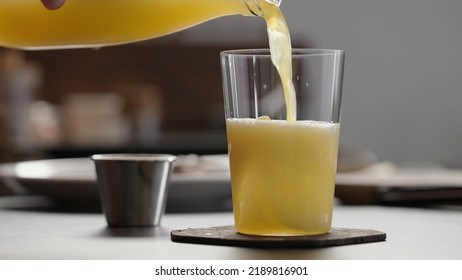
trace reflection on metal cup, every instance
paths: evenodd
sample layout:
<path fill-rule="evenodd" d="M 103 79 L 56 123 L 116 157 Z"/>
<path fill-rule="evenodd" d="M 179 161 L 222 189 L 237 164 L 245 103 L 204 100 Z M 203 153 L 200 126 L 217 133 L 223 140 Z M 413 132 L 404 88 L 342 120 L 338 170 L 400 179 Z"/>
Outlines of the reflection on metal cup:
<path fill-rule="evenodd" d="M 173 168 L 173 163 L 176 159 L 174 155 L 158 154 L 99 154 L 90 157 L 95 164 L 100 195 L 103 211 L 105 215 L 109 226 L 158 226 L 165 211 L 170 174 Z"/>

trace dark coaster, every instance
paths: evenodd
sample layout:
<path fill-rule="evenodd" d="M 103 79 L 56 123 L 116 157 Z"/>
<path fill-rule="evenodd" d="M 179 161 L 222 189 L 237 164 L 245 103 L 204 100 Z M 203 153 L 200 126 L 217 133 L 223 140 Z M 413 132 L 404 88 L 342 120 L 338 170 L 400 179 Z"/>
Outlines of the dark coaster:
<path fill-rule="evenodd" d="M 171 240 L 174 242 L 213 245 L 266 248 L 319 248 L 323 247 L 347 245 L 383 241 L 386 239 L 386 234 L 379 231 L 366 229 L 332 228 L 329 232 L 325 234 L 306 236 L 254 236 L 237 233 L 233 225 L 216 227 L 175 230 L 171 231 Z"/>

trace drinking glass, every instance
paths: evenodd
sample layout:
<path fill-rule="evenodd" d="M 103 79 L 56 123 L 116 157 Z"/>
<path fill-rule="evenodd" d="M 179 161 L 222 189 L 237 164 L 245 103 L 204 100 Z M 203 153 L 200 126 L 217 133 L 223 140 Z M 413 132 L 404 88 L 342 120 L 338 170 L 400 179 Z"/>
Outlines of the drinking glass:
<path fill-rule="evenodd" d="M 288 120 L 287 107 L 291 97 L 285 97 L 278 70 L 272 63 L 270 51 L 265 49 L 257 50 L 234 50 L 221 52 L 221 57 L 227 137 L 230 162 L 234 219 L 236 230 L 240 233 L 254 235 L 274 235 L 279 236 L 323 234 L 330 231 L 331 225 L 339 138 L 341 99 L 344 59 L 344 50 L 306 49 L 292 49 L 292 80 L 295 91 L 294 112 L 297 120 Z"/>

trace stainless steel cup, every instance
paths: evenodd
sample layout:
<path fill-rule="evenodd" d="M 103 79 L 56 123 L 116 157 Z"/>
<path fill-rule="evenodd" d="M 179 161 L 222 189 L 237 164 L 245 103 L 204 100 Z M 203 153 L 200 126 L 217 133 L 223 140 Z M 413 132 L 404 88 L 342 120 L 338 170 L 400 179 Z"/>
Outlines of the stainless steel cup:
<path fill-rule="evenodd" d="M 173 168 L 173 163 L 176 159 L 174 155 L 158 154 L 99 154 L 90 157 L 95 164 L 99 189 L 103 212 L 104 212 L 109 226 L 156 226 L 160 224 L 161 218 L 165 211 L 169 180 L 170 175 Z"/>

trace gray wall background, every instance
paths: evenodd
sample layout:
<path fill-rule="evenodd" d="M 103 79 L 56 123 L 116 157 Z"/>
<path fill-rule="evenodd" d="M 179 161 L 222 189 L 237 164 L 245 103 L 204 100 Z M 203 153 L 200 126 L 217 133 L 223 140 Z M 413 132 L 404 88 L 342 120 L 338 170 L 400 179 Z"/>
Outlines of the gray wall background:
<path fill-rule="evenodd" d="M 293 42 L 304 42 L 302 47 L 345 49 L 346 53 L 346 65 L 344 81 L 342 124 L 342 136 L 349 141 L 372 150 L 380 160 L 401 163 L 412 161 L 430 161 L 442 164 L 462 166 L 462 9 L 462 1 L 457 0 L 283 0 L 281 6 L 291 30 Z M 183 33 L 185 40 L 201 43 L 215 41 L 235 43 L 239 41 L 248 42 L 266 40 L 265 26 L 261 19 L 249 17 L 231 17 L 218 19 Z"/>
<path fill-rule="evenodd" d="M 282 7 L 294 38 L 308 38 L 311 47 L 322 48 L 337 48 L 346 50 L 346 65 L 344 81 L 343 102 L 342 135 L 347 139 L 365 146 L 377 154 L 380 160 L 386 160 L 400 163 L 410 161 L 432 161 L 443 164 L 462 165 L 462 1 L 454 0 L 283 0 Z"/>

